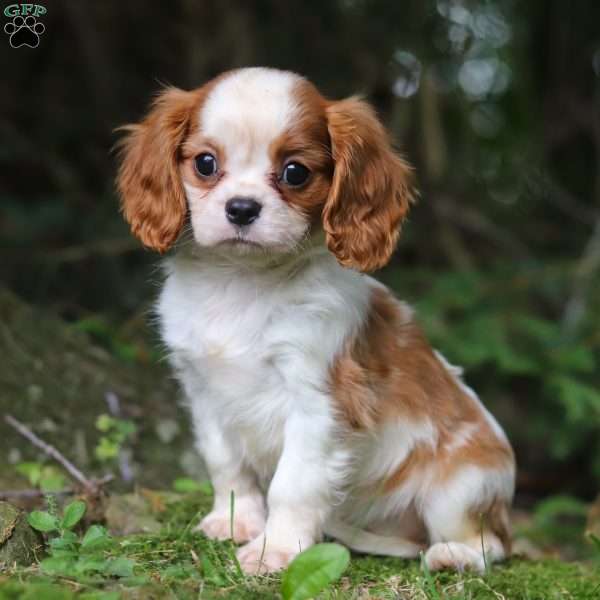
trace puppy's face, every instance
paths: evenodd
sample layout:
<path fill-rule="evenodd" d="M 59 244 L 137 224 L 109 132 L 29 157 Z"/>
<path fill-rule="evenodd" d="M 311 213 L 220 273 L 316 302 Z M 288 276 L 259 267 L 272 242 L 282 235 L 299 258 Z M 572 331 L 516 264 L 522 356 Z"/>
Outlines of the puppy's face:
<path fill-rule="evenodd" d="M 200 246 L 222 247 L 225 252 L 230 251 L 244 253 L 262 249 L 273 252 L 291 252 L 309 236 L 319 208 L 324 204 L 330 187 L 333 169 L 324 103 L 314 88 L 307 82 L 292 74 L 259 69 L 238 71 L 213 84 L 200 106 L 196 106 L 197 121 L 182 147 L 180 171 L 187 199 L 194 238 Z"/>
<path fill-rule="evenodd" d="M 130 132 L 124 143 L 124 157 L 118 180 L 125 216 L 144 244 L 163 253 L 176 241 L 188 216 L 195 244 L 224 254 L 289 254 L 301 251 L 317 232 L 324 231 L 327 245 L 343 265 L 363 270 L 371 270 L 386 263 L 396 243 L 400 224 L 412 199 L 406 164 L 393 153 L 383 129 L 368 105 L 357 99 L 329 102 L 309 82 L 293 73 L 255 67 L 227 73 L 192 92 L 170 89 L 160 95 L 143 123 L 126 128 Z"/>

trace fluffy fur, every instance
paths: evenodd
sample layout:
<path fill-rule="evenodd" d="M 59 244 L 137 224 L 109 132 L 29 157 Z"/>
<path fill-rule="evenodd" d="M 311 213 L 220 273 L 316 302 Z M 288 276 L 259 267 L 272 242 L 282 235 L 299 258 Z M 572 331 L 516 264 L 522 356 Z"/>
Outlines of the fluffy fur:
<path fill-rule="evenodd" d="M 190 93 L 170 88 L 159 96 L 142 122 L 127 129 L 118 183 L 125 217 L 143 244 L 160 252 L 176 246 L 166 265 L 166 279 L 158 304 L 163 338 L 191 409 L 198 449 L 204 458 L 215 490 L 214 508 L 198 526 L 208 536 L 224 540 L 230 536 L 230 493 L 234 492 L 233 538 L 241 545 L 237 556 L 246 572 L 271 571 L 285 567 L 295 555 L 329 534 L 357 551 L 415 557 L 423 548 L 428 568 L 483 569 L 485 562 L 502 559 L 509 550 L 508 509 L 513 495 L 514 465 L 512 450 L 501 428 L 461 379 L 461 373 L 430 348 L 413 317 L 411 309 L 393 298 L 388 290 L 364 273 L 388 262 L 413 197 L 409 167 L 394 151 L 372 109 L 360 99 L 328 101 L 307 81 L 293 73 L 257 68 L 229 72 Z M 260 216 L 249 225 L 239 226 L 226 219 L 226 202 L 233 197 L 251 197 L 261 205 Z M 289 185 L 281 173 L 291 161 L 309 168 L 309 179 L 300 186 Z M 197 173 L 194 158 L 209 151 L 219 167 L 209 177 Z"/>

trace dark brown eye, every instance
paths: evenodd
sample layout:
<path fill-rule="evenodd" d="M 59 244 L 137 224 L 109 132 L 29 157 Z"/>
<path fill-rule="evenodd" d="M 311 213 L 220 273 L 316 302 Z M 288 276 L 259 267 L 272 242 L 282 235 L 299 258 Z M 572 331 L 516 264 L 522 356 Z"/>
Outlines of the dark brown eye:
<path fill-rule="evenodd" d="M 198 174 L 203 177 L 209 177 L 216 174 L 217 170 L 217 163 L 216 159 L 212 154 L 208 153 L 202 153 L 195 157 L 195 167 Z"/>
<path fill-rule="evenodd" d="M 295 187 L 302 185 L 306 182 L 310 174 L 309 169 L 303 165 L 297 162 L 290 162 L 284 167 L 281 178 L 284 183 L 290 186 Z"/>

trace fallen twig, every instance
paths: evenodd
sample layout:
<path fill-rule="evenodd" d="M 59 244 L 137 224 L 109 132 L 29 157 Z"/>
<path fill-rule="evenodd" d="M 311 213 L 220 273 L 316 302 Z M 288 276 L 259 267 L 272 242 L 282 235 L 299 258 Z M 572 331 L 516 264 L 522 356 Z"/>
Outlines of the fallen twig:
<path fill-rule="evenodd" d="M 9 414 L 6 414 L 4 418 L 5 422 L 49 456 L 61 464 L 70 475 L 82 485 L 86 493 L 92 494 L 96 494 L 102 485 L 106 484 L 114 478 L 112 473 L 100 479 L 91 479 L 87 477 L 70 461 L 57 449 L 40 438 L 22 423 Z"/>
<path fill-rule="evenodd" d="M 5 421 L 37 447 L 61 464 L 71 475 L 75 479 L 85 487 L 88 488 L 92 486 L 92 482 L 59 451 L 57 449 L 41 439 L 29 429 L 8 413 L 5 417 Z"/>

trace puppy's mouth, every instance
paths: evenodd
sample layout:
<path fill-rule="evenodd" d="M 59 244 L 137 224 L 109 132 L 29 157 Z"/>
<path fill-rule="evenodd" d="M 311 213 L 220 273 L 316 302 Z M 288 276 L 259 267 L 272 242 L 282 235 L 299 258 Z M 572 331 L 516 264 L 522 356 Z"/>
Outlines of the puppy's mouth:
<path fill-rule="evenodd" d="M 218 246 L 243 247 L 263 248 L 263 245 L 257 242 L 241 237 L 232 237 L 219 241 Z"/>

